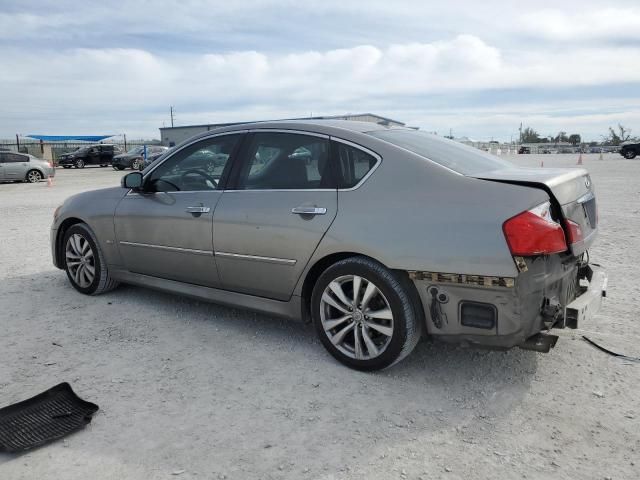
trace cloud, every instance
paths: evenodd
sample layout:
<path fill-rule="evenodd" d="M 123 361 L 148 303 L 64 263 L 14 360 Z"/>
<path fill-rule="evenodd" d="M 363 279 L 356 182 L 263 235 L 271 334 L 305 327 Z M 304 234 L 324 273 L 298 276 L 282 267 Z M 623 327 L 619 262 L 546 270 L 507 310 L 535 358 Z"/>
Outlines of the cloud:
<path fill-rule="evenodd" d="M 517 23 L 522 32 L 528 32 L 531 36 L 548 40 L 567 42 L 576 42 L 588 40 L 609 42 L 624 40 L 635 41 L 640 40 L 640 8 L 636 7 L 628 8 L 607 8 L 588 11 L 568 12 L 557 9 L 546 9 L 527 13 L 521 16 Z"/>
<path fill-rule="evenodd" d="M 561 4 L 544 0 L 528 7 L 487 0 L 480 11 L 472 1 L 455 0 L 426 8 L 423 2 L 372 0 L 365 5 L 335 0 L 303 2 L 256 0 L 241 2 L 116 2 L 102 5 L 74 0 L 26 0 L 0 7 L 0 52 L 5 66 L 0 81 L 0 137 L 27 131 L 132 131 L 155 136 L 170 104 L 177 107 L 179 124 L 243 120 L 364 111 L 373 111 L 426 127 L 437 124 L 439 130 L 449 122 L 477 129 L 510 121 L 544 107 L 533 119 L 554 128 L 558 104 L 544 99 L 540 92 L 589 92 L 575 102 L 587 102 L 597 95 L 603 102 L 579 112 L 563 110 L 567 121 L 591 115 L 588 125 L 595 129 L 595 122 L 613 121 L 599 114 L 634 119 L 639 107 L 631 87 L 640 85 L 640 10 L 631 2 L 607 6 L 596 0 L 567 0 Z M 606 101 L 624 89 L 626 106 L 611 112 Z M 506 91 L 535 96 L 511 103 L 499 99 Z M 483 109 L 464 104 L 464 98 L 483 96 Z M 449 103 L 467 114 L 456 114 Z"/>

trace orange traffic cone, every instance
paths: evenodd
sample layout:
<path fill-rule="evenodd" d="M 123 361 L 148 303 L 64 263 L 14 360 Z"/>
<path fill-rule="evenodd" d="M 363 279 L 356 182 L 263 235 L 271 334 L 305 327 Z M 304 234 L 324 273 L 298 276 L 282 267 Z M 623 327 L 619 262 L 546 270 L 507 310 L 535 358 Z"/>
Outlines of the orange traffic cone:
<path fill-rule="evenodd" d="M 577 163 L 577 165 L 583 165 L 583 162 L 582 153 L 580 153 Z"/>

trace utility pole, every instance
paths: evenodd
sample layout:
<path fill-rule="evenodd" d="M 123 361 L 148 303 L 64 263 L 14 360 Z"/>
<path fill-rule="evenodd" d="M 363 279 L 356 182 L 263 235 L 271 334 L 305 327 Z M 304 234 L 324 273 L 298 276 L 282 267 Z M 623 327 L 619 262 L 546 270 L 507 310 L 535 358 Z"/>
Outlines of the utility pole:
<path fill-rule="evenodd" d="M 124 149 L 126 153 L 127 150 L 127 145 L 126 134 L 123 134 L 124 144 Z"/>
<path fill-rule="evenodd" d="M 20 150 L 19 136 L 17 133 L 16 135 L 16 150 L 19 154 Z"/>
<path fill-rule="evenodd" d="M 519 142 L 521 145 L 523 141 L 522 132 L 522 122 L 520 123 L 519 132 Z"/>
<path fill-rule="evenodd" d="M 171 126 L 173 129 L 174 125 L 174 121 L 173 106 L 170 106 L 170 110 Z"/>

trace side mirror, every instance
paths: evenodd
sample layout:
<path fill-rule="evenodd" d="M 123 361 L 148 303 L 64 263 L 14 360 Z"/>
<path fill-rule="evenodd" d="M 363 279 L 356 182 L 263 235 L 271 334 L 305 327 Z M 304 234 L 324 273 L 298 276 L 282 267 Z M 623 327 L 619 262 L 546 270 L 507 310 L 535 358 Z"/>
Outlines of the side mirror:
<path fill-rule="evenodd" d="M 132 172 L 122 177 L 121 182 L 121 186 L 124 188 L 139 190 L 143 183 L 143 177 L 142 173 L 138 172 Z"/>

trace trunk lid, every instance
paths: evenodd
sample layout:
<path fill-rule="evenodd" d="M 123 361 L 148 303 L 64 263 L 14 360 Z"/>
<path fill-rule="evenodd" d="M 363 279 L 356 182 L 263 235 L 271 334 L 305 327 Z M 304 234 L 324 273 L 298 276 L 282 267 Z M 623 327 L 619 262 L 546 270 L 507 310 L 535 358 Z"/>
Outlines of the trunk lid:
<path fill-rule="evenodd" d="M 582 232 L 582 239 L 569 246 L 574 255 L 579 255 L 589 248 L 595 239 L 597 231 L 597 215 L 595 191 L 588 172 L 584 169 L 572 168 L 558 168 L 554 169 L 538 168 L 539 169 L 514 167 L 475 174 L 471 176 L 480 179 L 544 189 L 562 215 L 562 222 L 566 237 L 569 238 L 569 232 L 565 220 L 569 220 L 577 224 Z"/>

